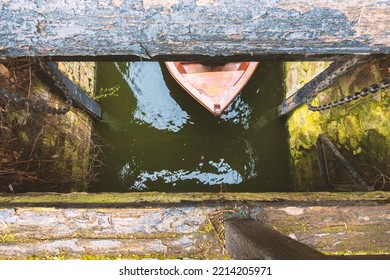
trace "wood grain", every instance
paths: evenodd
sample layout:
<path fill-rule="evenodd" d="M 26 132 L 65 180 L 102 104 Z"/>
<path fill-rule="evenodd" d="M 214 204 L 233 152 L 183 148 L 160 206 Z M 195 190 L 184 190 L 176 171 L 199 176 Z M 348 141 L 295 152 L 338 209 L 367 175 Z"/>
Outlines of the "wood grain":
<path fill-rule="evenodd" d="M 148 0 L 103 0 L 67 1 L 63 0 L 51 1 L 32 0 L 27 2 L 23 0 L 0 0 L 0 57 L 42 56 L 75 57 L 90 59 L 114 56 L 125 59 L 141 58 L 145 59 L 166 60 L 175 58 L 207 56 L 212 58 L 221 56 L 236 57 L 251 59 L 317 59 L 321 57 L 331 58 L 338 55 L 359 54 L 377 54 L 390 53 L 390 33 L 388 27 L 390 15 L 390 3 L 385 1 L 340 0 L 336 1 L 314 0 L 248 0 L 244 1 L 222 0 L 205 1 L 183 0 L 158 1 Z"/>

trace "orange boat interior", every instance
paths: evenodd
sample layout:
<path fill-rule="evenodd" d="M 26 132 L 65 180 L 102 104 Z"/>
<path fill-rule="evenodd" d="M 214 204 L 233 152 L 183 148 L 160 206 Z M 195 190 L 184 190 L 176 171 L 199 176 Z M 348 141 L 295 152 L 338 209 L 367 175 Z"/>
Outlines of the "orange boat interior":
<path fill-rule="evenodd" d="M 212 62 L 182 62 L 166 62 L 169 71 L 179 84 L 202 105 L 216 116 L 220 115 L 234 99 L 245 85 L 257 67 L 258 62 L 220 62 L 216 63 Z"/>
<path fill-rule="evenodd" d="M 182 76 L 196 88 L 211 97 L 217 97 L 224 93 L 228 89 L 234 86 L 239 80 L 244 73 L 250 62 L 232 62 L 215 66 L 205 65 L 198 62 L 175 62 L 176 67 Z"/>

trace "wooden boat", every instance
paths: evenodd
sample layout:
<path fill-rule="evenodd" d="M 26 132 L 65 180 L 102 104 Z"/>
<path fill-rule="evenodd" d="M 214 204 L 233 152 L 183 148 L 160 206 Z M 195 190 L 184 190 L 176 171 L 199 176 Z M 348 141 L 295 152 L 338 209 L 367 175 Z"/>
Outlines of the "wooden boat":
<path fill-rule="evenodd" d="M 203 64 L 199 62 L 165 62 L 170 73 L 177 82 L 194 98 L 207 109 L 217 117 L 222 113 L 241 91 L 257 68 L 258 62 L 232 62 L 221 64 Z"/>

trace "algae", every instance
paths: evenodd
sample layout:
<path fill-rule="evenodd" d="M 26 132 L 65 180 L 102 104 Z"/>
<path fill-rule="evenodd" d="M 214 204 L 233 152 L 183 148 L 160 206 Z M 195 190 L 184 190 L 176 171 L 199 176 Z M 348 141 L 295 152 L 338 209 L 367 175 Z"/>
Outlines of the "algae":
<path fill-rule="evenodd" d="M 3 233 L 5 234 L 0 234 L 0 242 L 3 243 L 8 243 L 13 242 L 15 241 L 15 237 L 14 234 L 10 233 Z"/>
<path fill-rule="evenodd" d="M 49 193 L 51 192 L 35 193 L 11 194 L 0 193 L 0 207 L 7 207 L 12 204 L 25 204 L 30 205 L 39 204 L 43 206 L 47 205 L 50 206 L 54 204 L 59 206 L 62 204 L 66 205 L 73 204 L 77 207 L 77 204 L 90 204 L 113 205 L 119 207 L 122 205 L 133 203 L 161 203 L 165 204 L 176 203 L 180 203 L 184 205 L 196 202 L 207 203 L 219 203 L 221 204 L 230 202 L 235 203 L 241 201 L 253 201 L 257 202 L 264 201 L 298 201 L 302 202 L 319 201 L 386 201 L 390 200 L 390 193 L 381 191 L 367 193 L 363 192 L 345 193 L 317 192 L 305 193 L 307 192 L 285 193 L 185 193 L 142 192 L 126 193 L 90 193 L 80 192 L 61 194 L 63 193 Z"/>
<path fill-rule="evenodd" d="M 228 260 L 231 258 L 226 254 L 209 254 L 199 253 L 197 254 L 182 254 L 178 255 L 156 254 L 146 254 L 142 255 L 138 254 L 131 254 L 109 255 L 88 254 L 76 255 L 67 255 L 63 254 L 53 255 L 35 255 L 24 257 L 4 258 L 0 258 L 0 260 L 143 260 L 147 259 L 156 260 L 171 260 L 175 259 L 180 260 L 180 259 L 184 260 L 188 259 L 199 260 Z"/>
<path fill-rule="evenodd" d="M 390 156 L 390 132 L 389 88 L 368 96 L 352 103 L 328 110 L 319 112 L 312 112 L 304 105 L 295 110 L 289 117 L 287 123 L 289 134 L 290 156 L 290 165 L 294 186 L 297 191 L 315 191 L 324 190 L 318 184 L 320 178 L 315 145 L 318 135 L 322 133 L 327 135 L 336 145 L 368 183 L 373 185 L 377 189 L 387 189 L 390 185 L 390 180 L 379 182 L 376 178 L 382 174 L 389 178 L 390 170 L 389 160 Z M 330 88 L 320 92 L 313 101 L 314 105 L 324 104 L 361 90 L 388 77 L 387 69 L 390 65 L 390 58 L 376 60 L 369 63 L 344 76 Z M 286 97 L 288 97 L 330 64 L 326 62 L 285 62 L 286 80 Z M 335 183 L 352 183 L 349 178 L 342 170 L 329 154 L 328 159 L 331 181 Z M 373 168 L 367 168 L 368 164 Z"/>

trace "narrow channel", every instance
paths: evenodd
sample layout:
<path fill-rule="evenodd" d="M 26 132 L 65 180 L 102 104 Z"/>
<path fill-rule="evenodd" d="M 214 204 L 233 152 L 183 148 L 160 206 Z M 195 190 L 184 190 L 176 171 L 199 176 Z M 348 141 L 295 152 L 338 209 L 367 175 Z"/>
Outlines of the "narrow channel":
<path fill-rule="evenodd" d="M 271 122 L 260 129 L 255 124 L 263 115 L 277 107 L 282 101 L 285 93 L 282 63 L 272 62 L 262 62 L 242 92 L 218 119 L 200 105 L 181 88 L 170 75 L 164 64 L 156 62 L 99 62 L 97 68 L 97 86 L 98 98 L 103 110 L 103 121 L 97 125 L 97 131 L 103 145 L 104 165 L 99 171 L 98 181 L 89 191 L 96 192 L 163 191 L 176 192 L 196 192 L 200 191 L 223 192 L 244 192 L 289 191 L 293 190 L 289 171 L 288 148 L 288 136 L 284 119 Z"/>

